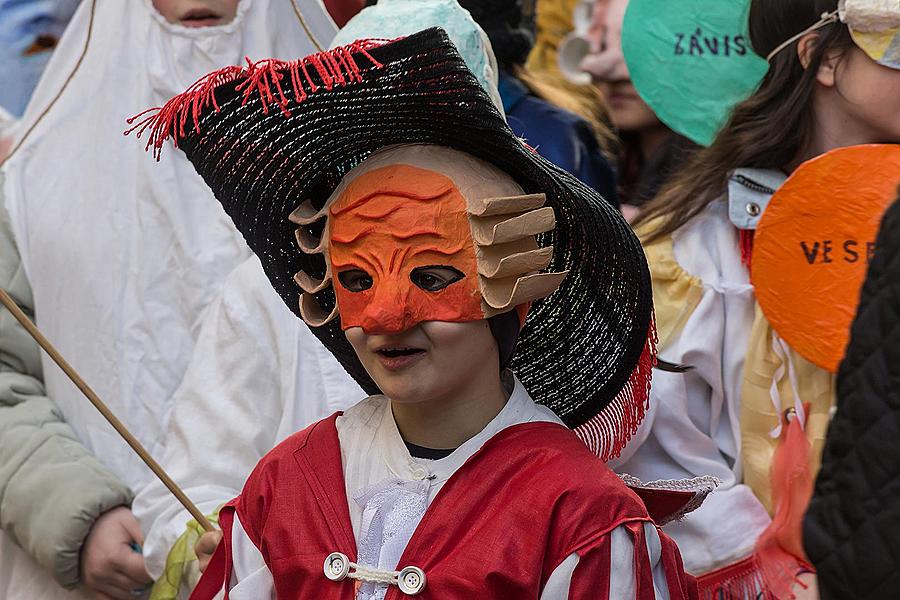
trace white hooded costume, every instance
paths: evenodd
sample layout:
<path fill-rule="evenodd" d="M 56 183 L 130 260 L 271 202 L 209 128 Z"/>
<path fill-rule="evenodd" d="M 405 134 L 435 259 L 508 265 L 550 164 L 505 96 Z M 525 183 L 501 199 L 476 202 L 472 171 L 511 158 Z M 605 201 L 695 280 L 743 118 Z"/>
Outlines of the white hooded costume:
<path fill-rule="evenodd" d="M 144 152 L 142 144 L 122 135 L 128 117 L 163 102 L 207 72 L 250 59 L 273 57 L 291 59 L 317 51 L 296 17 L 290 0 L 240 0 L 235 19 L 222 27 L 188 28 L 166 22 L 147 0 L 98 0 L 89 51 L 66 91 L 4 168 L 5 210 L 33 296 L 37 325 L 152 454 L 160 452 L 171 397 L 184 376 L 207 304 L 217 295 L 226 276 L 249 255 L 249 250 L 206 185 L 183 156 L 168 151 L 158 165 Z M 151 473 L 47 357 L 42 357 L 44 390 L 78 440 L 116 477 L 136 493 L 148 483 Z M 69 76 L 81 51 L 91 17 L 91 1 L 85 1 L 75 15 L 28 106 L 19 133 L 35 121 Z M 50 577 L 23 554 L 4 533 L 0 535 L 0 598 L 37 600 L 66 596 Z M 296 1 L 315 38 L 326 47 L 336 29 L 320 0 Z M 2 503 L 28 503 L 37 499 L 11 497 L 8 490 Z M 0 431 L 12 413 L 0 407 Z M 5 455 L 3 436 L 12 445 L 14 437 L 0 435 L 0 461 Z"/>

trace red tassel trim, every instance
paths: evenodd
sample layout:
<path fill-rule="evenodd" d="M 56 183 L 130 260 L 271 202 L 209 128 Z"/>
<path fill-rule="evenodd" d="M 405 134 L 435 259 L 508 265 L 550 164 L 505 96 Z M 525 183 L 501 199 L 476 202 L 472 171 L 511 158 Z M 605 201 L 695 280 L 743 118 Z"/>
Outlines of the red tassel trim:
<path fill-rule="evenodd" d="M 638 363 L 625 386 L 610 405 L 586 423 L 574 429 L 575 433 L 588 447 L 594 453 L 604 461 L 608 461 L 619 456 L 627 443 L 635 434 L 648 409 L 652 375 L 652 371 L 657 362 L 657 331 L 654 317 L 652 317 L 646 343 Z"/>
<path fill-rule="evenodd" d="M 362 80 L 361 70 L 352 55 L 361 53 L 377 70 L 384 66 L 367 52 L 392 40 L 366 39 L 325 52 L 318 53 L 293 61 L 268 59 L 252 62 L 248 57 L 246 66 L 229 66 L 204 76 L 182 93 L 169 100 L 164 106 L 148 109 L 126 121 L 133 126 L 124 132 L 126 136 L 135 131 L 139 139 L 148 129 L 147 151 L 152 147 L 155 158 L 159 160 L 163 143 L 170 137 L 177 148 L 180 137 L 184 137 L 190 118 L 195 133 L 200 133 L 199 122 L 201 113 L 211 105 L 217 113 L 220 109 L 214 93 L 218 86 L 238 81 L 235 90 L 243 92 L 243 105 L 258 94 L 265 115 L 273 104 L 277 106 L 286 117 L 290 117 L 289 100 L 283 91 L 282 82 L 288 76 L 294 91 L 294 102 L 299 103 L 322 87 L 328 90 Z M 322 84 L 318 86 L 311 76 L 311 71 L 315 71 Z"/>
<path fill-rule="evenodd" d="M 739 232 L 739 240 L 741 255 L 741 262 L 749 269 L 751 268 L 755 231 L 740 229 Z"/>
<path fill-rule="evenodd" d="M 744 600 L 748 599 L 771 600 L 777 600 L 766 587 L 754 555 L 742 560 L 701 576 L 697 578 L 699 596 L 700 600 Z"/>

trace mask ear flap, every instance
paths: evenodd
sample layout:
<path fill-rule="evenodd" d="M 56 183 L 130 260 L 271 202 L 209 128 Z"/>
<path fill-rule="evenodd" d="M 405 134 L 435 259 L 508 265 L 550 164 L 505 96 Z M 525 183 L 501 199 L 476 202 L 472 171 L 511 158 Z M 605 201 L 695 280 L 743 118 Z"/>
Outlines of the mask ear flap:
<path fill-rule="evenodd" d="M 468 213 L 474 217 L 487 217 L 492 216 L 520 214 L 543 207 L 546 202 L 546 194 L 535 194 L 477 199 L 469 202 Z"/>
<path fill-rule="evenodd" d="M 555 226 L 555 216 L 552 207 L 544 207 L 522 213 L 471 218 L 473 238 L 476 244 L 483 246 L 489 246 L 517 241 L 529 236 L 533 237 L 541 233 L 552 230 Z"/>
<path fill-rule="evenodd" d="M 546 197 L 543 193 L 522 196 L 490 198 L 473 201 L 469 209 L 469 219 L 475 244 L 484 311 L 487 318 L 508 311 L 520 305 L 549 296 L 560 286 L 567 273 L 539 273 L 552 263 L 553 247 L 539 247 L 535 238 L 539 234 L 552 231 L 555 226 L 555 215 L 552 207 L 545 207 Z"/>
<path fill-rule="evenodd" d="M 299 225 L 295 232 L 295 238 L 300 249 L 307 254 L 319 254 L 323 256 L 326 266 L 326 271 L 323 279 L 316 279 L 303 270 L 295 274 L 294 280 L 302 290 L 299 302 L 300 314 L 304 321 L 311 327 L 320 327 L 334 320 L 338 315 L 337 303 L 330 313 L 326 314 L 315 298 L 316 294 L 329 288 L 332 284 L 332 269 L 327 250 L 328 244 L 328 229 L 327 225 L 328 211 L 328 205 L 322 209 L 317 211 L 313 206 L 311 200 L 307 200 L 294 210 L 289 217 L 290 221 Z M 308 226 L 322 220 L 326 220 L 322 236 L 317 238 L 309 232 Z"/>
<path fill-rule="evenodd" d="M 309 225 L 327 217 L 327 207 L 320 210 L 316 210 L 313 205 L 311 200 L 307 200 L 302 203 L 289 215 L 288 219 L 292 222 L 299 225 Z"/>
<path fill-rule="evenodd" d="M 540 271 L 545 269 L 551 264 L 553 253 L 553 247 L 534 248 L 535 244 L 526 239 L 511 243 L 499 245 L 478 247 L 477 252 L 479 275 L 489 279 L 501 279 L 534 271 Z"/>
<path fill-rule="evenodd" d="M 300 299 L 300 312 L 303 319 L 310 327 L 320 327 L 334 320 L 339 315 L 337 303 L 331 312 L 327 314 L 323 311 L 313 295 L 306 293 L 302 293 Z"/>
<path fill-rule="evenodd" d="M 312 235 L 304 228 L 300 227 L 295 230 L 295 237 L 298 247 L 306 254 L 324 254 L 327 244 L 325 237 L 317 238 Z"/>
<path fill-rule="evenodd" d="M 499 280 L 491 280 L 488 285 L 483 285 L 482 291 L 486 317 L 511 310 L 520 305 L 549 296 L 558 289 L 567 276 L 568 271 L 556 273 L 538 273 Z"/>
<path fill-rule="evenodd" d="M 305 272 L 301 271 L 295 274 L 294 280 L 305 293 L 311 294 L 315 294 L 328 288 L 331 284 L 332 280 L 330 263 L 324 278 L 320 280 L 313 278 Z"/>

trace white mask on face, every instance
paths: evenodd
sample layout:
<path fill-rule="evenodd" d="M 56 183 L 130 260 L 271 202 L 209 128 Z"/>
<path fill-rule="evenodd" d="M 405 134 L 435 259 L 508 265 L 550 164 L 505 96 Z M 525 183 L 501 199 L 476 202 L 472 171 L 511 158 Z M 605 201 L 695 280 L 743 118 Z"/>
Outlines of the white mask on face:
<path fill-rule="evenodd" d="M 855 44 L 877 63 L 895 69 L 900 69 L 900 0 L 840 0 L 838 10 L 823 14 L 819 20 L 808 28 L 788 39 L 767 55 L 767 61 L 771 62 L 774 57 L 802 37 L 832 23 L 843 22 L 849 29 Z"/>
<path fill-rule="evenodd" d="M 840 19 L 855 31 L 868 33 L 879 32 L 900 28 L 900 1 L 896 0 L 841 0 L 839 4 L 839 13 Z"/>

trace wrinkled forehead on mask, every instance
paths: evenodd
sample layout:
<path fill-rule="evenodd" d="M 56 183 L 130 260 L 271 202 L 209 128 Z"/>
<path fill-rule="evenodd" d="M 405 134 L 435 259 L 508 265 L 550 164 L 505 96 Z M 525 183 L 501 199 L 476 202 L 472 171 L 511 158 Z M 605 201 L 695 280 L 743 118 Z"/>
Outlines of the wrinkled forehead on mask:
<path fill-rule="evenodd" d="M 405 315 L 402 320 L 471 320 L 488 318 L 553 293 L 565 274 L 537 273 L 549 265 L 554 249 L 538 247 L 535 236 L 553 229 L 555 222 L 552 208 L 544 207 L 545 194 L 524 194 L 523 188 L 505 172 L 470 155 L 445 147 L 426 145 L 404 145 L 387 148 L 374 154 L 348 173 L 320 210 L 314 211 L 308 202 L 296 210 L 290 219 L 301 225 L 327 219 L 322 238 L 311 238 L 303 228 L 298 230 L 298 241 L 304 252 L 324 254 L 327 271 L 324 280 L 316 280 L 301 272 L 296 278 L 304 292 L 300 310 L 308 324 L 317 326 L 337 317 L 337 305 L 330 315 L 313 314 L 316 306 L 310 296 L 330 286 L 334 278 L 331 251 L 345 253 L 348 242 L 356 246 L 361 256 L 378 248 L 378 253 L 368 257 L 369 263 L 383 263 L 377 272 L 396 271 L 394 287 L 408 285 L 400 271 L 417 266 L 406 258 L 417 254 L 423 247 L 430 252 L 455 256 L 453 264 L 469 282 L 462 286 L 471 290 L 477 304 L 453 319 L 428 319 L 423 305 L 419 316 Z M 371 294 L 387 290 L 376 281 L 371 284 Z M 347 297 L 335 282 L 338 304 Z M 462 250 L 450 252 L 451 245 Z"/>
<path fill-rule="evenodd" d="M 486 198 L 524 196 L 523 188 L 507 174 L 498 168 L 470 155 L 450 148 L 433 145 L 399 145 L 383 149 L 373 154 L 348 173 L 326 202 L 326 206 L 330 206 L 347 193 L 348 189 L 361 177 L 376 170 L 395 165 L 406 165 L 438 173 L 450 179 L 469 204 Z"/>

